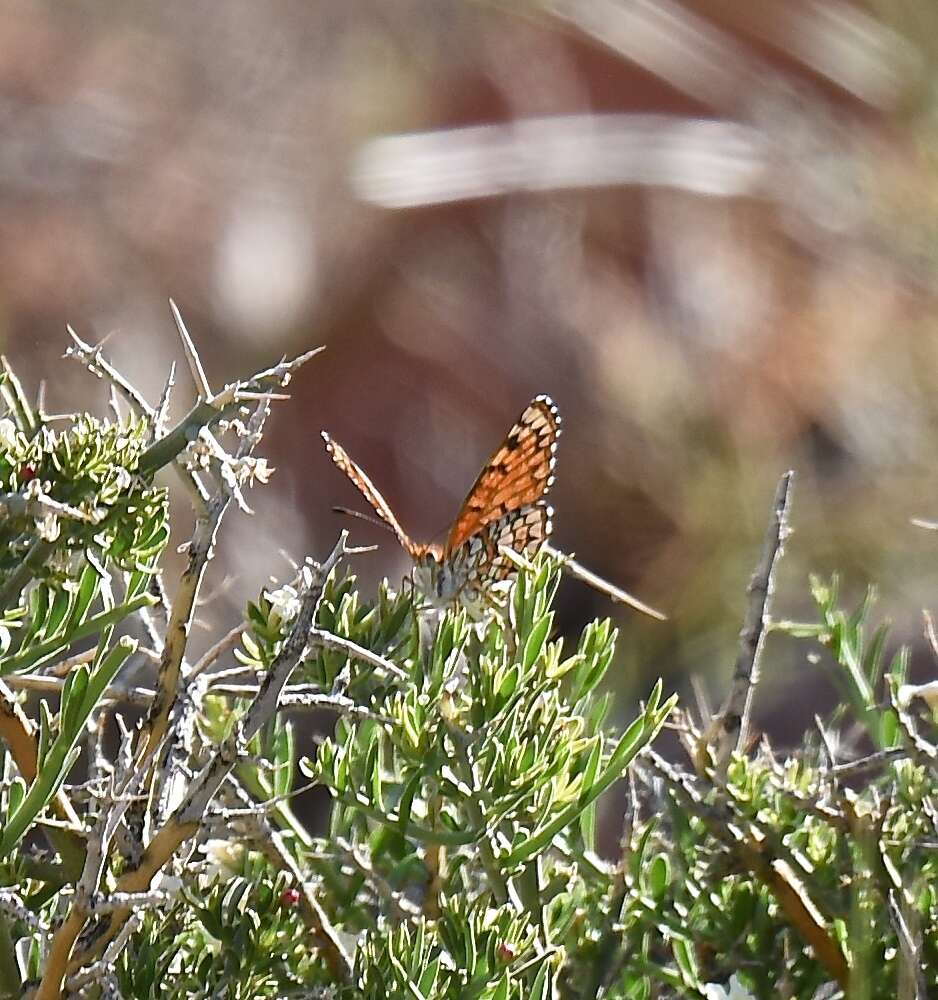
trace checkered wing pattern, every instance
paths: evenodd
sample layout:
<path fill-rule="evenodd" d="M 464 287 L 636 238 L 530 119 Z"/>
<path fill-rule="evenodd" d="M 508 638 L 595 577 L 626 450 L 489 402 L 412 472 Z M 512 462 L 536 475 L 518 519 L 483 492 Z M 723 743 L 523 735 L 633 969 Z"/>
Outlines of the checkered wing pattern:
<path fill-rule="evenodd" d="M 454 562 L 458 563 L 464 558 L 467 572 L 466 587 L 471 591 L 485 591 L 494 584 L 512 578 L 517 571 L 517 566 L 502 550 L 509 549 L 522 556 L 533 558 L 545 543 L 552 530 L 552 508 L 542 501 L 513 510 L 492 522 L 465 542 L 461 550 L 453 555 Z"/>
<path fill-rule="evenodd" d="M 556 456 L 556 444 L 560 431 L 560 417 L 556 406 L 548 396 L 540 395 L 527 406 L 498 449 L 485 465 L 462 505 L 448 537 L 444 550 L 445 556 L 450 556 L 489 525 L 505 523 L 519 530 L 524 521 L 508 515 L 535 507 L 552 485 Z M 549 531 L 550 518 L 548 513 L 545 521 Z"/>
<path fill-rule="evenodd" d="M 414 561 L 420 588 L 438 601 L 477 602 L 494 585 L 512 579 L 518 567 L 504 552 L 509 550 L 530 558 L 538 553 L 551 532 L 552 508 L 543 500 L 553 481 L 560 418 L 556 407 L 547 396 L 538 396 L 527 406 L 494 455 L 484 467 L 460 509 L 444 547 L 415 543 L 401 527 L 393 512 L 367 475 L 325 431 L 322 435 L 333 461 L 350 479 Z"/>

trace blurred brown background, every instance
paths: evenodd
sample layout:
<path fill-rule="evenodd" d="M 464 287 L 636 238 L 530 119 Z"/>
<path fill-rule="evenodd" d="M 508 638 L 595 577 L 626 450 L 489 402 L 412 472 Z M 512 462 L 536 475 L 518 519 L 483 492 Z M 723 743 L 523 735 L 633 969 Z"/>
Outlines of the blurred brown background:
<path fill-rule="evenodd" d="M 111 335 L 106 353 L 155 401 L 178 347 L 166 299 L 177 300 L 215 385 L 318 343 L 329 348 L 297 377 L 293 401 L 277 407 L 265 452 L 278 470 L 270 488 L 253 492 L 254 522 L 226 521 L 204 620 L 217 623 L 289 565 L 278 552 L 324 554 L 341 524 L 329 507 L 359 501 L 323 452 L 317 431 L 327 427 L 367 470 L 417 538 L 439 537 L 485 458 L 533 394 L 550 392 L 563 412 L 555 542 L 671 616 L 664 625 L 621 612 L 578 584 L 564 584 L 559 625 L 573 633 L 592 615 L 614 614 L 621 623 L 621 711 L 659 674 L 683 691 L 688 673 L 702 673 L 715 701 L 722 697 L 775 483 L 786 467 L 797 469 L 793 535 L 780 576 L 779 615 L 808 614 L 807 573 L 842 570 L 848 595 L 876 580 L 900 638 L 917 638 L 920 608 L 931 605 L 938 539 L 909 525 L 910 516 L 938 516 L 938 351 L 935 298 L 938 7 L 930 0 L 872 2 L 577 0 L 493 3 L 422 0 L 184 3 L 6 3 L 0 8 L 0 343 L 28 387 L 47 377 L 47 408 L 103 407 L 102 386 L 62 354 L 66 321 L 88 340 Z M 790 704 L 810 713 L 833 696 L 821 668 L 807 664 L 802 646 L 774 638 L 757 720 L 780 740 L 796 736 Z M 357 565 L 367 590 L 383 574 L 400 577 L 407 563 L 385 534 L 355 521 L 354 538 L 382 546 Z M 192 400 L 183 378 L 175 414 Z"/>

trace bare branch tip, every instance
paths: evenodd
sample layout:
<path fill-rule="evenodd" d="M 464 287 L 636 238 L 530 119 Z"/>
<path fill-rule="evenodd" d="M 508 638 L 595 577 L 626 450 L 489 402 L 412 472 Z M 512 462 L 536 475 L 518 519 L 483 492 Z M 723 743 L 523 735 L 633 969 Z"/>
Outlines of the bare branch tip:
<path fill-rule="evenodd" d="M 199 397 L 204 400 L 212 399 L 213 394 L 197 350 L 174 300 L 170 298 L 169 303 L 174 320 L 183 348 Z"/>
<path fill-rule="evenodd" d="M 783 473 L 779 480 L 777 488 L 776 494 L 781 506 L 787 507 L 792 484 L 795 477 L 795 471 L 790 469 Z"/>
<path fill-rule="evenodd" d="M 235 400 L 239 402 L 246 401 L 259 401 L 263 402 L 278 401 L 286 401 L 292 398 L 290 394 L 273 392 L 258 392 L 247 390 L 236 389 L 234 393 Z"/>
<path fill-rule="evenodd" d="M 375 544 L 371 545 L 363 546 L 353 546 L 346 549 L 346 554 L 351 555 L 366 554 L 378 551 L 379 546 Z"/>
<path fill-rule="evenodd" d="M 322 352 L 326 349 L 326 345 L 320 345 L 298 356 L 291 361 L 283 361 L 291 370 L 295 370 L 305 364 L 314 357 Z"/>
<path fill-rule="evenodd" d="M 928 609 L 923 609 L 922 613 L 924 624 L 924 635 L 935 658 L 938 659 L 938 635 L 936 635 L 934 620 Z"/>
<path fill-rule="evenodd" d="M 325 561 L 321 564 L 321 568 L 328 573 L 349 551 L 348 541 L 349 535 L 348 529 L 342 529 L 338 539 L 333 549 Z"/>

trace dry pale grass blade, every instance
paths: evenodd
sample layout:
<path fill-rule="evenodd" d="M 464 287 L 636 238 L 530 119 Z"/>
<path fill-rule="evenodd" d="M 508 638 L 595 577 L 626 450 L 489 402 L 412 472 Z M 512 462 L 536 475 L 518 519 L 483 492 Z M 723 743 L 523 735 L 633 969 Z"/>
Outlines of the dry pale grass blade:
<path fill-rule="evenodd" d="M 753 196 L 762 190 L 770 164 L 767 144 L 757 131 L 736 123 L 653 115 L 613 114 L 609 115 L 574 115 L 525 119 L 508 125 L 488 125 L 382 137 L 368 142 L 359 150 L 352 172 L 353 184 L 360 198 L 385 208 L 404 208 L 503 195 L 509 193 L 629 185 L 664 187 L 716 197 Z"/>

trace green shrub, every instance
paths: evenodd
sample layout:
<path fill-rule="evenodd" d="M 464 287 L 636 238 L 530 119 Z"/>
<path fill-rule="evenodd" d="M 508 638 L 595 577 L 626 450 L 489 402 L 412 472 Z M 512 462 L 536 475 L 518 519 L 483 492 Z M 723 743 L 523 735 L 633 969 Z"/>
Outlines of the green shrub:
<path fill-rule="evenodd" d="M 787 633 L 789 642 L 821 643 L 843 705 L 791 756 L 733 739 L 734 701 L 703 734 L 656 685 L 623 733 L 611 726 L 602 681 L 618 638 L 609 621 L 588 623 L 575 645 L 552 637 L 554 599 L 562 564 L 546 553 L 521 572 L 504 612 L 475 623 L 456 610 L 433 616 L 385 583 L 370 602 L 344 568 L 345 540 L 280 587 L 262 587 L 238 626 L 195 663 L 188 657 L 188 629 L 212 547 L 234 543 L 239 524 L 220 524 L 249 481 L 266 481 L 264 461 L 253 456 L 270 402 L 305 356 L 213 394 L 207 386 L 181 424 L 166 430 L 165 404 L 152 408 L 92 348 L 75 338 L 74 354 L 125 396 L 108 421 L 78 414 L 52 427 L 7 368 L 0 386 L 6 411 L 0 419 L 0 765 L 0 991 L 8 996 L 485 998 L 848 997 L 923 997 L 936 987 L 938 924 L 936 749 L 927 736 L 933 722 L 912 719 L 902 649 L 884 673 L 885 628 L 870 630 L 871 599 L 850 615 L 838 608 L 836 583 L 812 582 L 818 622 L 770 622 L 767 596 L 748 635 L 750 693 L 766 627 Z M 160 558 L 169 537 L 167 492 L 153 477 L 174 466 L 197 504 L 184 572 L 166 599 Z M 630 793 L 619 857 L 607 860 L 596 852 L 597 809 L 605 792 L 623 778 Z M 335 726 L 312 759 L 297 760 L 293 723 L 281 711 L 331 710 Z M 329 829 L 316 838 L 299 822 L 290 802 L 311 783 L 329 790 Z M 679 762 L 662 758 L 651 743 L 670 717 L 690 753 Z M 140 655 L 159 663 L 153 691 L 127 685 L 121 669 Z M 103 732 L 116 719 L 121 737 L 117 753 L 107 755 Z M 241 677 L 215 670 L 226 652 L 237 658 Z M 778 511 L 765 586 L 784 531 Z M 146 716 L 136 729 L 125 720 L 142 707 Z"/>

